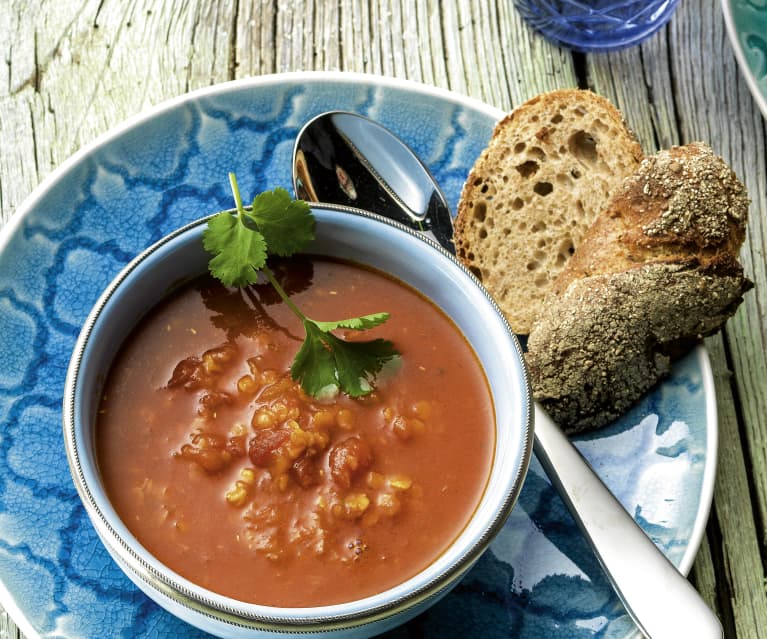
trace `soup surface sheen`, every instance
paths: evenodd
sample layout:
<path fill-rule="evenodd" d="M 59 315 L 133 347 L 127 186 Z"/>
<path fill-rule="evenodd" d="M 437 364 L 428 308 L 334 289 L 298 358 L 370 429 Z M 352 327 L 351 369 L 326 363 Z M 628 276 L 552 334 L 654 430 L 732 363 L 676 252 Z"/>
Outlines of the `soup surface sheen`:
<path fill-rule="evenodd" d="M 487 481 L 494 447 L 494 414 L 486 380 L 474 354 L 452 322 L 419 293 L 379 273 L 342 261 L 308 258 L 275 265 L 276 274 L 303 312 L 317 320 L 330 320 L 387 310 L 392 316 L 384 325 L 348 339 L 390 338 L 402 356 L 395 370 L 379 376 L 374 393 L 357 401 L 342 395 L 323 402 L 306 395 L 290 377 L 289 366 L 303 339 L 303 326 L 269 287 L 258 285 L 245 289 L 227 289 L 205 276 L 174 293 L 143 320 L 119 353 L 106 384 L 100 408 L 97 441 L 100 467 L 112 502 L 126 525 L 151 553 L 182 576 L 206 588 L 241 601 L 286 607 L 327 605 L 362 598 L 402 582 L 435 560 L 461 531 L 479 501 Z"/>

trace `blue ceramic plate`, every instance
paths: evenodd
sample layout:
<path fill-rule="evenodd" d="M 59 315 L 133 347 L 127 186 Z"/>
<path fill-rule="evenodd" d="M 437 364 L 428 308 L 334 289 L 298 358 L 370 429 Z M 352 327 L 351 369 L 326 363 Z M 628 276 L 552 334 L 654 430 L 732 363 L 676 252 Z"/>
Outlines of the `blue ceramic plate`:
<path fill-rule="evenodd" d="M 764 117 L 767 118 L 767 0 L 722 0 L 722 7 L 728 34 L 741 70 L 752 94 Z"/>
<path fill-rule="evenodd" d="M 194 219 L 231 205 L 226 172 L 236 171 L 243 195 L 278 186 L 291 187 L 291 151 L 297 130 L 318 112 L 339 109 L 367 114 L 395 131 L 414 148 L 436 175 L 454 209 L 468 171 L 487 142 L 501 111 L 456 95 L 419 85 L 364 75 L 336 74 L 290 74 L 227 83 L 171 101 L 127 123 L 81 151 L 54 173 L 27 200 L 0 234 L 0 545 L 0 602 L 29 637 L 120 637 L 131 638 L 202 637 L 201 633 L 168 615 L 137 590 L 110 559 L 90 525 L 70 479 L 61 432 L 61 401 L 66 367 L 81 324 L 101 291 L 126 262 L 166 233 Z M 627 638 L 637 633 L 601 573 L 597 563 L 535 459 L 518 503 L 502 534 L 456 590 L 427 613 L 391 634 L 395 637 L 510 637 L 535 639 Z M 688 572 L 701 539 L 713 492 L 717 435 L 712 376 L 705 351 L 700 347 L 675 367 L 673 376 L 615 424 L 576 444 L 643 528 L 682 571 Z"/>

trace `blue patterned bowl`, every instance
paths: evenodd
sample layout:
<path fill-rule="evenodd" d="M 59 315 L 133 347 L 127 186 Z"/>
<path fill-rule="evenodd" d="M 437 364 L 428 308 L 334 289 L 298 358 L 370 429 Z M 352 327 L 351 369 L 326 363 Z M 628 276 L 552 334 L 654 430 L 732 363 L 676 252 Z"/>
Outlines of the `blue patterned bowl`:
<path fill-rule="evenodd" d="M 65 386 L 63 420 L 68 459 L 76 488 L 101 541 L 129 578 L 151 598 L 175 615 L 208 632 L 224 637 L 275 637 L 298 632 L 312 636 L 362 637 L 380 633 L 406 621 L 436 602 L 464 575 L 502 528 L 521 490 L 531 453 L 532 433 L 530 392 L 519 345 L 498 308 L 472 275 L 447 252 L 402 226 L 363 212 L 323 206 L 313 207 L 318 229 L 310 253 L 344 258 L 382 270 L 422 292 L 451 317 L 472 346 L 484 368 L 490 387 L 496 414 L 496 446 L 488 486 L 470 522 L 446 552 L 414 578 L 377 595 L 349 603 L 313 608 L 282 608 L 242 603 L 199 587 L 164 566 L 142 547 L 116 514 L 107 497 L 98 471 L 94 441 L 94 424 L 102 385 L 115 353 L 137 321 L 174 286 L 206 271 L 209 256 L 202 247 L 203 219 L 165 237 L 136 258 L 110 284 L 89 315 L 75 347 Z"/>
<path fill-rule="evenodd" d="M 677 6 L 677 0 L 515 0 L 514 4 L 524 19 L 545 37 L 555 43 L 577 51 L 588 52 L 603 52 L 623 49 L 640 43 L 651 36 L 669 21 Z"/>

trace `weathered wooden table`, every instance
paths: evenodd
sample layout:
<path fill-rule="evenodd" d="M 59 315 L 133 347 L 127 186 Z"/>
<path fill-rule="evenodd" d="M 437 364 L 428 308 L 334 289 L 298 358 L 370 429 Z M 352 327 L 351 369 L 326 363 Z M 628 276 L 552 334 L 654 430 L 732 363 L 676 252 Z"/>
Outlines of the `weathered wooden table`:
<path fill-rule="evenodd" d="M 616 102 L 648 151 L 693 140 L 707 140 L 745 182 L 753 199 L 748 237 L 741 258 L 756 287 L 723 333 L 705 342 L 713 362 L 720 424 L 719 469 L 711 518 L 690 579 L 722 620 L 726 637 L 767 637 L 767 597 L 764 592 L 767 558 L 767 361 L 767 207 L 765 123 L 739 73 L 718 3 L 713 0 L 684 0 L 670 24 L 641 47 L 608 55 L 579 55 L 554 47 L 530 32 L 515 13 L 510 1 L 428 0 L 238 0 L 6 0 L 0 4 L 0 35 L 5 63 L 0 68 L 0 223 L 4 223 L 42 179 L 76 150 L 126 118 L 172 96 L 231 79 L 297 70 L 334 70 L 364 72 L 420 81 L 473 97 L 506 110 L 542 91 L 569 86 L 589 87 Z M 0 612 L 0 639 L 21 636 L 9 616 Z M 0 503 L 0 526 L 6 505 Z"/>

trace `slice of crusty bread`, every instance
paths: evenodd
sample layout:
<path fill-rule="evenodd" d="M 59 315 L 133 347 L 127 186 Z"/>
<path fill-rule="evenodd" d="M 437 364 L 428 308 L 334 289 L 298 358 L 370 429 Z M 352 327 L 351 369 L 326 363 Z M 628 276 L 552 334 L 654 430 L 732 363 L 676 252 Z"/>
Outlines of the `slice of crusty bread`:
<path fill-rule="evenodd" d="M 503 310 L 515 332 L 527 335 L 551 284 L 562 270 L 584 234 L 624 178 L 636 169 L 642 157 L 642 151 L 634 135 L 626 126 L 621 115 L 609 101 L 589 91 L 568 89 L 543 94 L 521 105 L 497 124 L 489 144 L 475 163 L 461 194 L 455 226 L 455 244 L 458 257 L 478 276 Z"/>
<path fill-rule="evenodd" d="M 638 170 L 627 180 L 587 233 L 573 257 L 554 284 L 529 337 L 526 358 L 534 396 L 567 433 L 600 427 L 622 414 L 669 371 L 674 357 L 687 349 L 695 341 L 718 330 L 735 311 L 751 285 L 737 259 L 745 234 L 749 202 L 745 188 L 728 166 L 704 144 L 696 143 L 663 151 L 644 160 Z"/>

